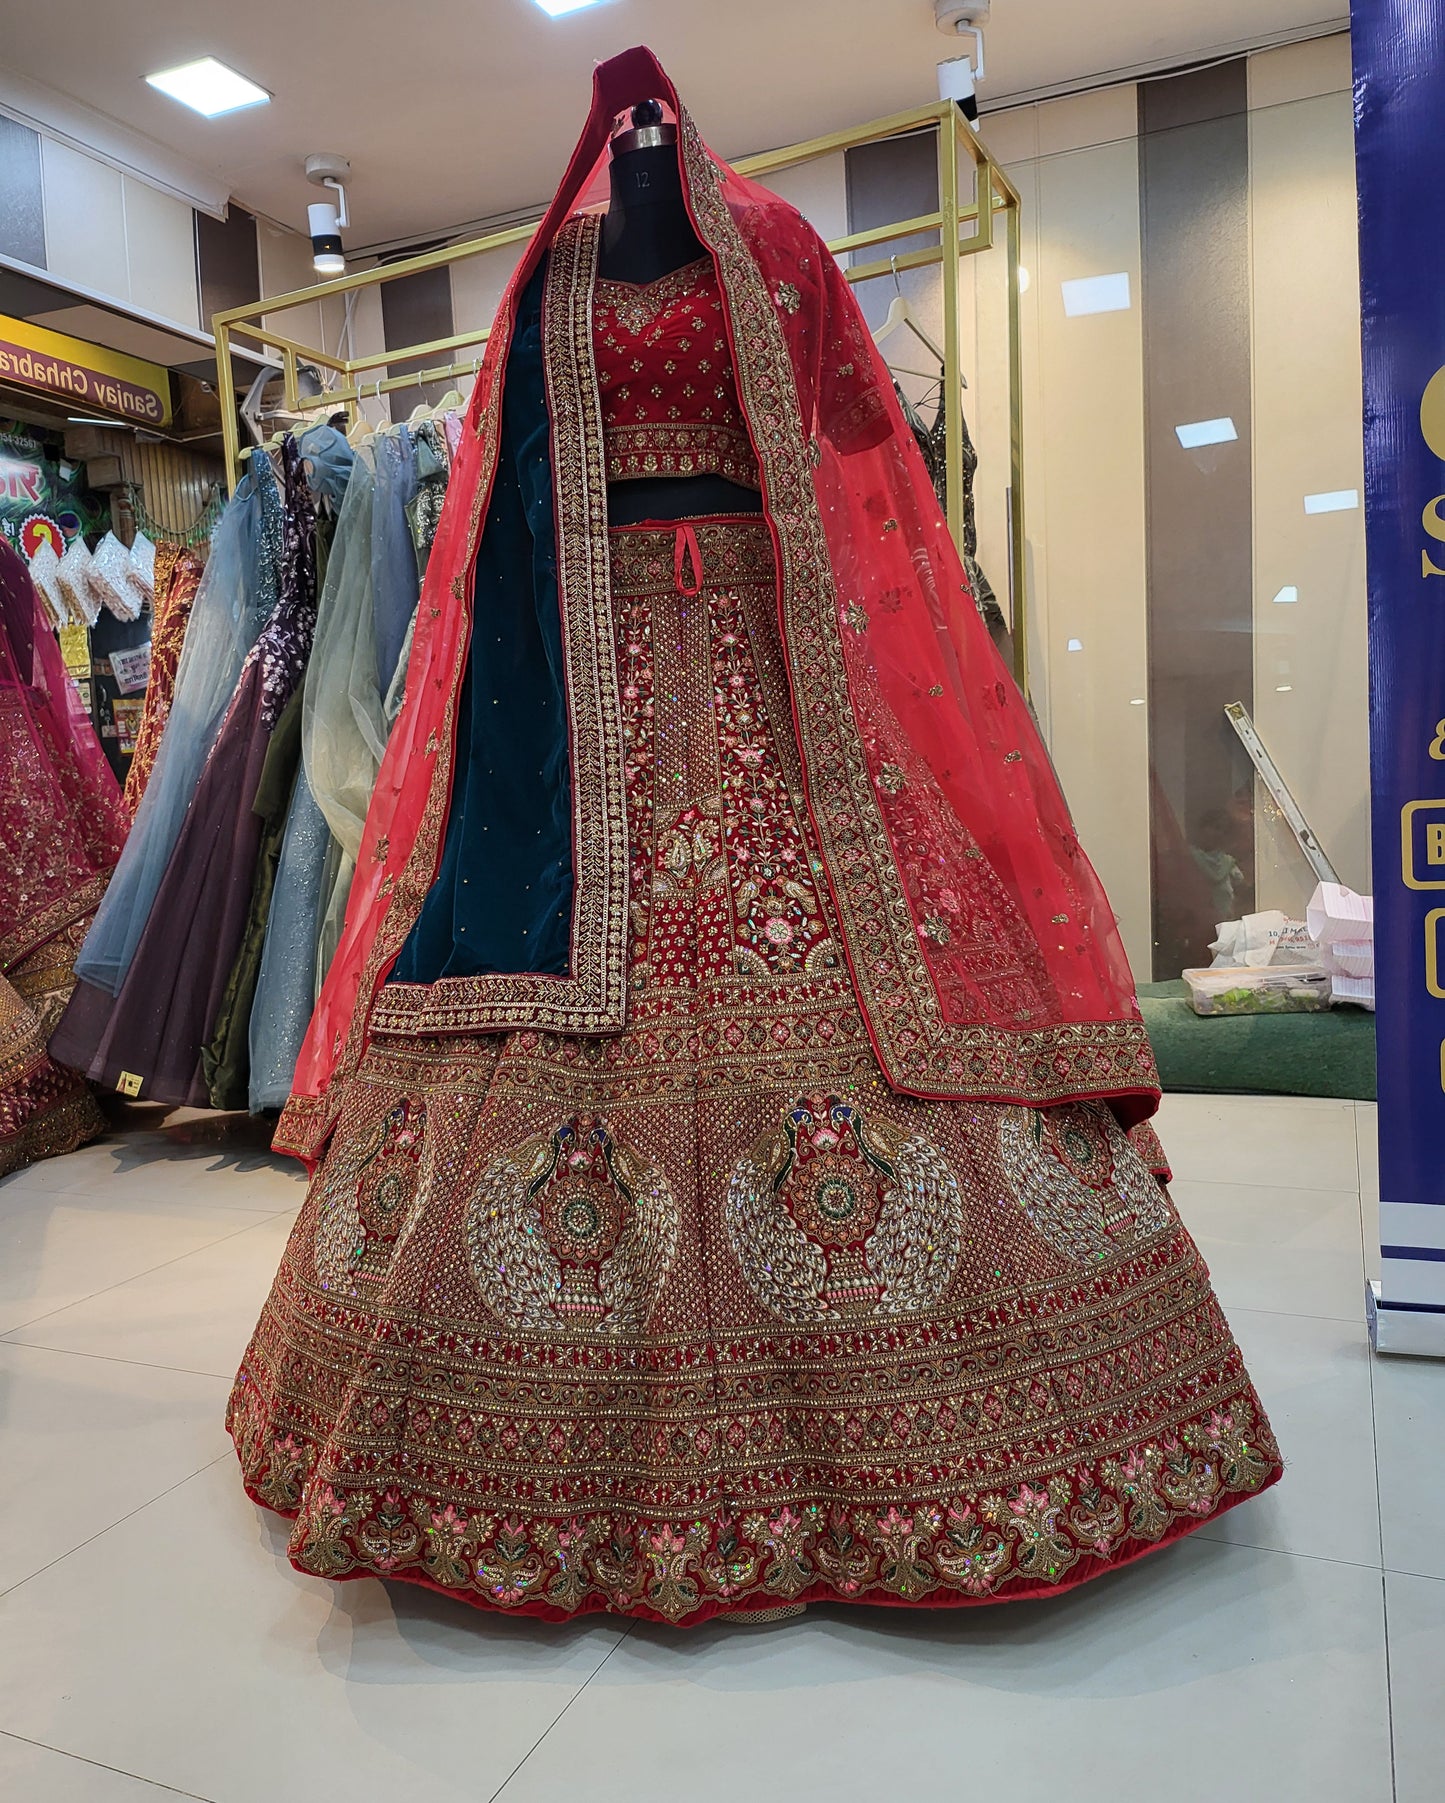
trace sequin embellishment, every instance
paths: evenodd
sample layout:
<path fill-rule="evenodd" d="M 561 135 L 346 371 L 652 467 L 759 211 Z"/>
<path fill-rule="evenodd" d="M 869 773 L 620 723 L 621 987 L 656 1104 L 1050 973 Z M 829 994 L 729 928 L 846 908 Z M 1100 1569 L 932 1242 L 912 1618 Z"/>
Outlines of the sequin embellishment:
<path fill-rule="evenodd" d="M 957 1182 L 939 1150 L 921 1137 L 910 1137 L 838 1096 L 802 1097 L 786 1110 L 778 1127 L 761 1136 L 737 1164 L 732 1176 L 724 1213 L 733 1250 L 753 1293 L 775 1316 L 796 1323 L 914 1314 L 938 1302 L 953 1276 L 960 1254 L 962 1202 Z"/>
<path fill-rule="evenodd" d="M 535 1135 L 491 1162 L 476 1188 L 468 1224 L 468 1244 L 473 1273 L 488 1305 L 501 1318 L 524 1328 L 612 1336 L 640 1332 L 646 1325 L 677 1250 L 680 1222 L 676 1202 L 661 1169 L 648 1167 L 636 1152 L 616 1139 L 599 1118 L 581 1113 L 564 1121 L 551 1133 Z"/>
<path fill-rule="evenodd" d="M 1117 1257 L 1121 1250 L 1175 1225 L 1172 1208 L 1163 1189 L 1136 1152 L 1106 1105 L 1092 1102 L 1039 1111 L 1018 1107 L 1005 1110 L 998 1129 L 1004 1171 L 1031 1224 L 1053 1249 L 1075 1263 L 1093 1263 Z"/>
<path fill-rule="evenodd" d="M 336 1168 L 324 1175 L 315 1245 L 315 1262 L 318 1279 L 325 1288 L 355 1294 L 359 1283 L 375 1284 L 387 1275 L 397 1244 L 413 1220 L 419 1189 L 421 1153 L 425 1128 L 425 1104 L 400 1100 L 357 1147 L 339 1148 L 330 1161 Z"/>

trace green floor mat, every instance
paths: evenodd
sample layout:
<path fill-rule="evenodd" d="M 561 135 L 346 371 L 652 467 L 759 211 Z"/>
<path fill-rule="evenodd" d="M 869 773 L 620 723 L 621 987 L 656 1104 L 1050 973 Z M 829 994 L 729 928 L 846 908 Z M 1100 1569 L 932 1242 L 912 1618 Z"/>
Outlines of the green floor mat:
<path fill-rule="evenodd" d="M 1181 980 L 1140 986 L 1138 997 L 1165 1091 L 1259 1093 L 1374 1100 L 1376 1095 L 1375 1018 L 1369 1010 L 1344 1005 L 1317 1013 L 1199 1017 L 1189 1006 L 1187 985 Z"/>

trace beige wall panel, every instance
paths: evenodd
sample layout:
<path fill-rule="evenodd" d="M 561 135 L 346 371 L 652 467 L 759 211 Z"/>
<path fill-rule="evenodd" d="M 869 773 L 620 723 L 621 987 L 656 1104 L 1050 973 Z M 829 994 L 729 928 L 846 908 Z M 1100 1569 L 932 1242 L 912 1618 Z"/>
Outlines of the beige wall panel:
<path fill-rule="evenodd" d="M 127 255 L 131 304 L 193 329 L 200 323 L 194 217 L 191 206 L 135 178 L 122 177 Z"/>
<path fill-rule="evenodd" d="M 281 295 L 316 285 L 321 279 L 314 270 L 310 238 L 261 216 L 256 220 L 261 289 L 263 298 Z M 332 353 L 336 351 L 336 326 L 324 332 L 321 304 L 315 302 L 265 315 L 265 323 L 287 337 Z"/>
<path fill-rule="evenodd" d="M 1346 32 L 1255 54 L 1248 61 L 1249 103 L 1251 110 L 1339 92 L 1348 93 L 1352 86 L 1350 38 Z"/>
<path fill-rule="evenodd" d="M 386 349 L 385 335 L 379 287 L 356 290 L 356 304 L 352 313 L 349 354 L 356 357 L 374 354 Z M 364 417 L 375 427 L 382 427 L 390 423 L 390 406 L 388 396 L 384 394 L 378 399 L 364 399 L 361 410 Z M 384 379 L 388 372 L 383 368 L 363 373 L 361 381 Z"/>
<path fill-rule="evenodd" d="M 1038 154 L 1047 156 L 1133 138 L 1137 135 L 1138 103 L 1136 84 L 1126 83 L 1040 103 L 1037 107 Z"/>
<path fill-rule="evenodd" d="M 777 172 L 762 179 L 762 184 L 798 209 L 825 240 L 845 235 L 848 231 L 845 157 L 842 152 Z"/>
<path fill-rule="evenodd" d="M 454 330 L 460 332 L 490 326 L 506 286 L 526 247 L 521 243 L 452 264 L 451 269 L 452 302 Z"/>
<path fill-rule="evenodd" d="M 1038 105 L 1032 104 L 989 113 L 980 120 L 980 135 L 995 160 L 1004 166 L 1030 161 L 1038 155 Z"/>
<path fill-rule="evenodd" d="M 1045 565 L 1046 618 L 1041 622 L 1048 675 L 1050 747 L 1086 849 L 1098 870 L 1114 908 L 1136 977 L 1148 980 L 1151 943 L 1147 708 L 1130 704 L 1147 693 L 1145 497 L 1138 150 L 1132 139 L 1039 160 L 1038 170 L 1038 244 L 1030 294 L 1036 306 L 1038 380 L 1028 421 L 1032 467 L 1043 472 L 1028 494 L 1035 562 Z M 1068 316 L 1062 283 L 1126 273 L 1131 303 L 1126 309 Z"/>
<path fill-rule="evenodd" d="M 1368 701 L 1363 509 L 1306 514 L 1305 496 L 1353 490 L 1363 498 L 1356 215 L 1350 95 L 1342 92 L 1256 112 L 1251 119 L 1251 226 L 1254 384 L 1255 718 L 1262 736 L 1345 884 L 1369 889 Z M 1258 906 L 1298 909 L 1314 883 L 1286 831 L 1282 838 L 1262 815 L 1258 831 Z M 1273 599 L 1289 587 L 1299 592 L 1292 605 Z"/>
<path fill-rule="evenodd" d="M 71 282 L 127 302 L 131 296 L 126 253 L 123 179 L 119 171 L 42 136 L 42 165 L 48 270 L 62 282 Z"/>

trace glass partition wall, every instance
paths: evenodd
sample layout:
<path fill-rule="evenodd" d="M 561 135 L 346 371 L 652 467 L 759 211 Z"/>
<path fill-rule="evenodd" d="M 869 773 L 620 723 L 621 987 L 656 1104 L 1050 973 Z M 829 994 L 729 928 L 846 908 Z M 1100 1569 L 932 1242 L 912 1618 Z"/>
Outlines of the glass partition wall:
<path fill-rule="evenodd" d="M 1023 195 L 1028 624 L 1031 697 L 1090 854 L 1107 884 L 1139 982 L 1169 978 L 1208 959 L 1216 922 L 1264 907 L 1300 914 L 1316 879 L 1224 714 L 1241 702 L 1342 881 L 1368 893 L 1369 810 L 1358 296 L 1348 40 L 1342 36 L 985 117 L 983 135 Z M 981 457 L 975 481 L 981 568 L 1009 611 L 1008 400 L 1002 259 L 975 259 L 963 270 L 968 420 Z M 924 212 L 935 203 L 928 145 L 900 142 L 854 150 L 831 198 L 816 171 L 811 202 L 860 230 L 904 188 Z M 884 344 L 904 389 L 926 413 L 938 394 L 926 347 L 905 328 Z M 925 269 L 897 279 L 926 335 L 941 331 L 938 272 Z M 896 284 L 884 277 L 859 291 L 874 326 L 886 317 Z"/>

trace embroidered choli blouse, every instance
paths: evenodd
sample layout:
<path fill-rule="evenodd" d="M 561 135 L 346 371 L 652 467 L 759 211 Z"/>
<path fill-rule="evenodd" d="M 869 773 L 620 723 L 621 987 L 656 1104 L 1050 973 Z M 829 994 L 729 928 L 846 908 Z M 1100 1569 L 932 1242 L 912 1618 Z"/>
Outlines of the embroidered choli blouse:
<path fill-rule="evenodd" d="M 716 274 L 711 258 L 707 256 L 642 286 L 598 278 L 594 300 L 594 351 L 601 401 L 608 481 L 661 476 L 716 475 L 756 490 L 761 487 L 757 463 L 739 405 Z"/>

